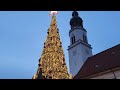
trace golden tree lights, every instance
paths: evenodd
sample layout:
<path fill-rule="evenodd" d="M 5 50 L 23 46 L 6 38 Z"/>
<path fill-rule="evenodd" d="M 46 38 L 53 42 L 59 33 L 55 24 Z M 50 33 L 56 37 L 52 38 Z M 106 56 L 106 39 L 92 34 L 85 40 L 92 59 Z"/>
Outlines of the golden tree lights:
<path fill-rule="evenodd" d="M 44 48 L 40 59 L 39 60 L 39 64 L 36 75 L 35 74 L 33 78 L 36 79 L 67 79 L 71 78 L 71 75 L 68 74 L 67 66 L 66 66 L 64 53 L 63 51 L 62 44 L 60 40 L 60 37 L 59 32 L 57 27 L 56 18 L 55 14 L 59 13 L 56 11 L 50 11 L 50 16 L 51 14 L 52 18 L 51 24 L 48 30 L 48 35 L 45 43 L 44 44 Z"/>

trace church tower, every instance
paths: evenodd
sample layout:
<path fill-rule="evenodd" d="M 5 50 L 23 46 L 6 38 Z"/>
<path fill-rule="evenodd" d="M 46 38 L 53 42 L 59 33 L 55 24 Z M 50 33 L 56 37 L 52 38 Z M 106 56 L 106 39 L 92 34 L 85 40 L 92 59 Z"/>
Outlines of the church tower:
<path fill-rule="evenodd" d="M 45 43 L 44 44 L 43 53 L 42 51 L 41 59 L 40 57 L 39 62 L 37 72 L 33 77 L 33 79 L 70 79 L 72 78 L 71 74 L 68 74 L 67 66 L 66 66 L 64 53 L 63 51 L 62 44 L 60 40 L 60 38 L 59 31 L 57 27 L 56 18 L 55 14 L 57 14 L 57 11 L 51 11 L 52 19 L 50 26 L 47 33 L 48 35 Z"/>
<path fill-rule="evenodd" d="M 70 21 L 71 30 L 69 32 L 70 42 L 70 46 L 68 46 L 69 59 L 70 71 L 70 72 L 73 76 L 74 77 L 78 72 L 84 63 L 87 59 L 88 57 L 92 56 L 92 48 L 90 44 L 88 42 L 87 36 L 87 32 L 83 27 L 83 21 L 79 16 L 77 11 L 73 11 L 72 13 L 72 17 Z"/>

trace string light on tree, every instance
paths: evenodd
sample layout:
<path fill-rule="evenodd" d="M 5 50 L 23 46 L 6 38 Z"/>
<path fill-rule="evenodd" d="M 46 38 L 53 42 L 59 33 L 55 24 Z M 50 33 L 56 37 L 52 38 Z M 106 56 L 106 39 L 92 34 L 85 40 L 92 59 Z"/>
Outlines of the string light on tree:
<path fill-rule="evenodd" d="M 65 58 L 63 50 L 61 41 L 60 40 L 60 36 L 58 30 L 56 19 L 56 16 L 55 15 L 59 12 L 55 11 L 50 11 L 50 16 L 52 16 L 52 18 L 50 26 L 48 30 L 48 36 L 47 34 L 46 43 L 45 41 L 44 46 L 42 54 L 39 60 L 38 68 L 36 73 L 33 77 L 33 79 L 72 79 L 72 77 L 68 72 L 67 67 L 65 62 Z"/>

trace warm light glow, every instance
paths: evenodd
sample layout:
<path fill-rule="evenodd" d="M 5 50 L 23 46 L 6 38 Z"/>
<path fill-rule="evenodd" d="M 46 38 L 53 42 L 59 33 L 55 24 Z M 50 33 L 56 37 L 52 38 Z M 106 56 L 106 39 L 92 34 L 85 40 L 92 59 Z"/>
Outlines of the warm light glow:
<path fill-rule="evenodd" d="M 50 11 L 50 15 L 52 16 L 59 13 L 57 12 L 59 11 Z"/>

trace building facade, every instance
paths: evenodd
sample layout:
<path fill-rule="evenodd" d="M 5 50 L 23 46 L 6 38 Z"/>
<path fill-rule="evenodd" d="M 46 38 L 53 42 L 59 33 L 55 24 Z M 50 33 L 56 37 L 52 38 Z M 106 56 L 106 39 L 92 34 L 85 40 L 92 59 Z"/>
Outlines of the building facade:
<path fill-rule="evenodd" d="M 75 77 L 74 75 L 74 79 L 120 79 L 120 44 L 117 45 L 104 51 L 92 56 L 88 58 L 82 67 L 79 71 Z"/>

